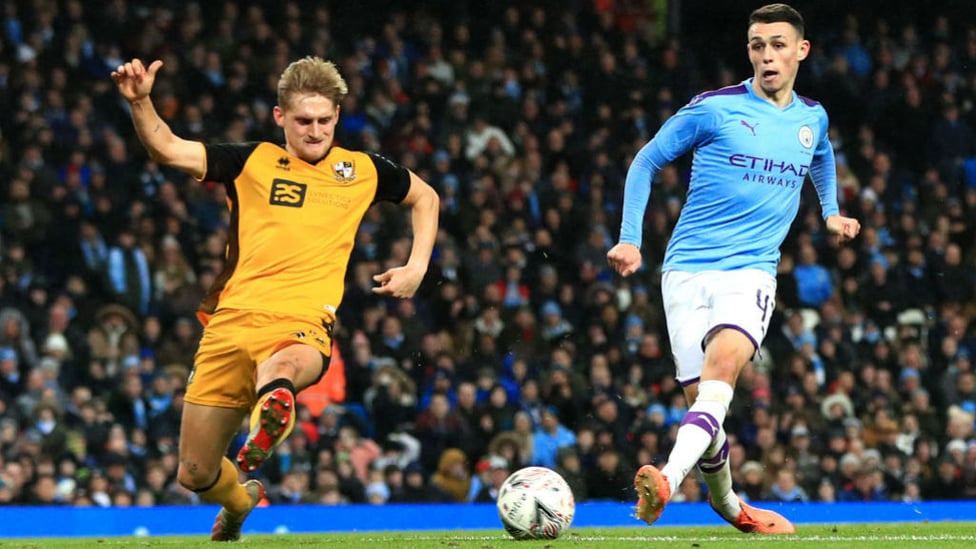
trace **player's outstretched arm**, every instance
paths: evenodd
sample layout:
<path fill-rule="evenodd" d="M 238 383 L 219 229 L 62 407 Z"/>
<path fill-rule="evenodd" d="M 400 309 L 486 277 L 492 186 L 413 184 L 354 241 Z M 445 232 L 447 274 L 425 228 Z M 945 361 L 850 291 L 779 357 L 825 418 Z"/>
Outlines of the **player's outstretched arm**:
<path fill-rule="evenodd" d="M 157 72 L 164 65 L 161 60 L 153 61 L 147 69 L 137 58 L 118 66 L 111 74 L 120 94 L 129 102 L 133 123 L 139 138 L 153 159 L 158 162 L 179 169 L 199 178 L 204 176 L 206 157 L 203 143 L 183 139 L 176 136 L 158 114 L 153 105 L 150 96 Z"/>
<path fill-rule="evenodd" d="M 410 189 L 401 204 L 410 207 L 413 231 L 413 242 L 410 256 L 406 265 L 388 270 L 373 277 L 380 286 L 373 288 L 374 293 L 403 298 L 411 298 L 419 287 L 426 273 L 438 230 L 439 198 L 435 190 L 414 173 L 410 171 Z"/>

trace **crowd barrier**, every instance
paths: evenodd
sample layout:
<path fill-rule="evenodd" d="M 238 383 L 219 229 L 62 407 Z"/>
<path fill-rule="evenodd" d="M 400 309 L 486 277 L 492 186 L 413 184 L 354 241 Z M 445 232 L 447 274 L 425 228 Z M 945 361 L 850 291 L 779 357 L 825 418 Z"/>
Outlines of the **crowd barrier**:
<path fill-rule="evenodd" d="M 307 505 L 276 505 L 256 509 L 248 519 L 243 532 L 257 534 L 448 530 L 502 530 L 495 507 L 489 504 L 391 504 L 381 506 L 359 505 L 333 506 Z M 0 538 L 201 535 L 208 533 L 218 507 L 201 505 L 134 508 L 7 507 L 0 510 Z M 798 524 L 824 524 L 976 520 L 976 501 L 965 502 L 793 504 L 762 504 L 782 513 Z M 590 502 L 578 504 L 573 527 L 635 527 L 643 524 L 632 517 L 633 504 Z M 725 523 L 705 504 L 671 504 L 658 523 L 663 526 L 721 525 Z"/>

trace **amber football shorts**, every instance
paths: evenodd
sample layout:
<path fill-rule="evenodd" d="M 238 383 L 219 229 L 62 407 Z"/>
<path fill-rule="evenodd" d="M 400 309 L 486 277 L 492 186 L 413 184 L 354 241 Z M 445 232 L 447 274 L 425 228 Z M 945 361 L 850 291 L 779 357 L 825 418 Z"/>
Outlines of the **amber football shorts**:
<path fill-rule="evenodd" d="M 186 402 L 201 405 L 234 408 L 252 408 L 256 401 L 256 367 L 281 349 L 295 343 L 311 345 L 320 351 L 326 361 L 331 354 L 331 342 L 330 332 L 321 319 L 263 312 L 221 309 L 211 317 L 204 331 L 187 384 Z"/>

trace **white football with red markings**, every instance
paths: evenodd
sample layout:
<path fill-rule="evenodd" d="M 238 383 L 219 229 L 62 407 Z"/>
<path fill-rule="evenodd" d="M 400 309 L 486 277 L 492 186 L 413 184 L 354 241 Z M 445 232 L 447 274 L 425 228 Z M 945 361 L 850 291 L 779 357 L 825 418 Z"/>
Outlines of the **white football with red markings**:
<path fill-rule="evenodd" d="M 497 506 L 501 521 L 510 535 L 516 539 L 556 539 L 570 527 L 575 513 L 575 501 L 572 491 L 562 476 L 550 469 L 543 467 L 526 467 L 511 474 L 504 482 L 499 491 Z"/>

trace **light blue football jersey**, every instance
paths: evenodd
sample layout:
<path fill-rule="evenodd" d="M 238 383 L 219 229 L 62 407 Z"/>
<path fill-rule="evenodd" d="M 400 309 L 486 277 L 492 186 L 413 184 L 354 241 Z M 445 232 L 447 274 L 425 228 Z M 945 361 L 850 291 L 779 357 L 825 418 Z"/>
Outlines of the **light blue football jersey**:
<path fill-rule="evenodd" d="M 692 171 L 686 201 L 667 247 L 663 269 L 694 272 L 714 270 L 760 269 L 774 275 L 780 255 L 779 249 L 797 213 L 804 179 L 810 174 L 820 200 L 823 218 L 838 214 L 834 155 L 828 137 L 828 115 L 819 103 L 793 93 L 793 101 L 783 109 L 757 95 L 752 87 L 752 78 L 740 84 L 700 94 L 670 118 L 636 156 L 627 173 L 620 241 L 641 246 L 643 219 L 654 175 L 665 165 L 693 149 Z"/>

